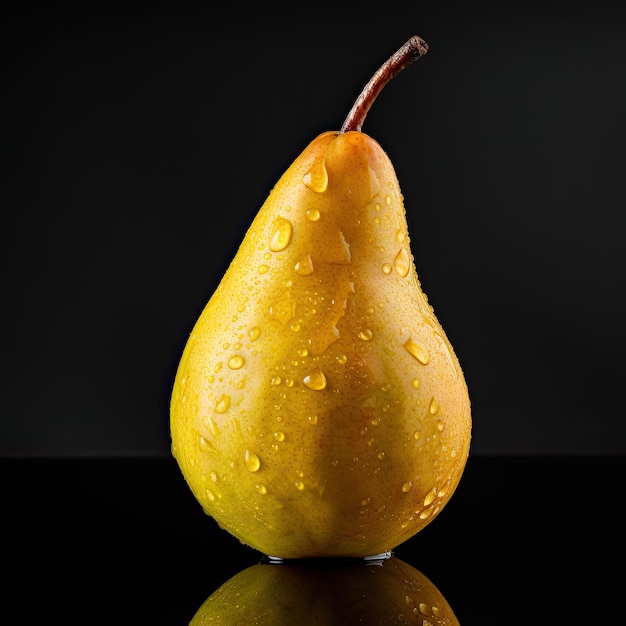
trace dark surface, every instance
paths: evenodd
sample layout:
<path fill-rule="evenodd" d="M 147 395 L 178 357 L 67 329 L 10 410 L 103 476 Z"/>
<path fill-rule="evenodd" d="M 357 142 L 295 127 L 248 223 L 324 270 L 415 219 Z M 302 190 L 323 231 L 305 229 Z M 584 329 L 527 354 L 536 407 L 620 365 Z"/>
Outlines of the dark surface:
<path fill-rule="evenodd" d="M 4 558 L 3 612 L 19 624 L 187 624 L 201 605 L 217 588 L 246 567 L 260 562 L 262 555 L 240 544 L 203 513 L 188 489 L 174 461 L 169 459 L 1 460 Z M 444 596 L 463 626 L 478 624 L 522 624 L 619 623 L 624 551 L 622 505 L 626 457 L 472 457 L 455 496 L 430 526 L 395 550 L 393 554 L 427 576 Z"/>

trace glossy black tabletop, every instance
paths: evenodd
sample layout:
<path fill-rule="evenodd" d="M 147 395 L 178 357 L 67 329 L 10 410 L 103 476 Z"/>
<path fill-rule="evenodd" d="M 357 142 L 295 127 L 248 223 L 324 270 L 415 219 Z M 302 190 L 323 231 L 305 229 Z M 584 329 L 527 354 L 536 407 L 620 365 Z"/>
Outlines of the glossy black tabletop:
<path fill-rule="evenodd" d="M 4 556 L 3 614 L 14 615 L 13 624 L 189 624 L 201 607 L 219 588 L 247 569 L 263 563 L 263 555 L 239 543 L 203 513 L 189 491 L 173 459 L 8 459 L 2 460 Z M 426 529 L 394 550 L 392 558 L 430 581 L 461 624 L 620 624 L 624 577 L 624 519 L 622 511 L 626 458 L 622 457 L 470 457 L 462 482 L 447 507 Z M 345 564 L 297 564 L 307 572 L 294 601 L 313 607 L 309 623 L 350 624 L 349 594 L 340 599 L 342 615 L 332 616 L 338 600 L 319 580 L 330 581 Z M 436 624 L 446 623 L 410 594 L 399 603 L 375 589 L 370 594 L 380 606 L 376 615 L 355 611 L 353 624 Z M 232 623 L 271 624 L 276 588 L 257 599 L 264 607 L 264 619 L 253 613 Z M 352 574 L 341 573 L 339 585 L 349 589 Z M 283 569 L 281 574 L 289 587 L 290 570 Z"/>

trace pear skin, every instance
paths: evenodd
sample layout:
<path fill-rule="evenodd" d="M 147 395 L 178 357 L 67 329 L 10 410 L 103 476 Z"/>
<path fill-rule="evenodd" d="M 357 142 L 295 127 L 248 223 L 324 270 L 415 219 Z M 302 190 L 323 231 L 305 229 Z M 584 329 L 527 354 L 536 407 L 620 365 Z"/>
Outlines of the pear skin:
<path fill-rule="evenodd" d="M 173 454 L 193 494 L 208 515 L 240 541 L 265 554 L 285 558 L 320 557 L 362 557 L 390 551 L 429 524 L 445 506 L 460 481 L 469 452 L 471 432 L 470 397 L 459 362 L 420 285 L 412 255 L 403 198 L 391 160 L 377 142 L 362 131 L 324 132 L 310 143 L 279 180 L 254 219 L 226 273 L 195 324 L 183 352 L 173 386 L 170 422 Z"/>

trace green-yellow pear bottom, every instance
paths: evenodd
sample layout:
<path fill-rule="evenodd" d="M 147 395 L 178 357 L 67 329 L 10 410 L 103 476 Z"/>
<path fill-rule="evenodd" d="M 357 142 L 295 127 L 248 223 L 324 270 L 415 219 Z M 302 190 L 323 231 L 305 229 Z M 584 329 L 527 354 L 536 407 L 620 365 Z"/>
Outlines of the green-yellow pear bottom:
<path fill-rule="evenodd" d="M 243 543 L 267 555 L 285 558 L 312 557 L 362 557 L 392 550 L 430 523 L 448 502 L 460 480 L 470 449 L 471 422 L 469 392 L 456 356 L 419 283 L 409 243 L 403 198 L 392 163 L 379 144 L 363 132 L 324 132 L 307 147 L 281 177 L 253 221 L 225 275 L 200 316 L 186 344 L 175 379 L 171 403 L 172 451 L 192 492 L 208 515 Z"/>

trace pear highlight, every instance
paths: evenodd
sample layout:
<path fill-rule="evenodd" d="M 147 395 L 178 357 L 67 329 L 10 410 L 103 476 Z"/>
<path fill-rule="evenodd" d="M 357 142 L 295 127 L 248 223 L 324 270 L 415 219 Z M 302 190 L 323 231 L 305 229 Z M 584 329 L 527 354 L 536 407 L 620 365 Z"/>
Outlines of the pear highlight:
<path fill-rule="evenodd" d="M 195 324 L 183 352 L 173 386 L 170 411 L 172 451 L 186 481 L 204 511 L 241 542 L 269 556 L 285 558 L 328 557 L 361 557 L 390 551 L 429 524 L 445 506 L 460 481 L 469 453 L 471 433 L 470 397 L 459 362 L 420 285 L 412 255 L 403 198 L 392 162 L 378 143 L 360 130 L 369 107 L 384 84 L 428 49 L 424 41 L 414 36 L 378 70 L 364 89 L 340 131 L 324 132 L 309 144 L 278 181 L 254 219 L 226 273 Z"/>

